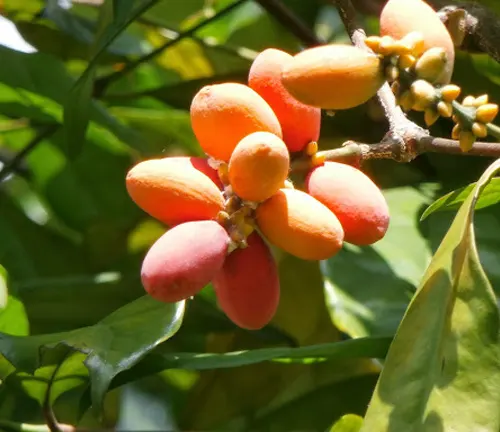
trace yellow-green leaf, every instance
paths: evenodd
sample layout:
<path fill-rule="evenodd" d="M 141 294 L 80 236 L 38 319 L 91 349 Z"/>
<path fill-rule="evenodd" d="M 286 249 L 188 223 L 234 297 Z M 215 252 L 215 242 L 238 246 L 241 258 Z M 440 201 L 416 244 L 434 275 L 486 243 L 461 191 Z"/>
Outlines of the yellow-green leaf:
<path fill-rule="evenodd" d="M 366 432 L 385 431 L 456 431 L 486 431 L 498 432 L 500 425 L 500 391 L 499 316 L 496 299 L 491 286 L 481 266 L 475 244 L 473 223 L 474 207 L 481 193 L 500 166 L 500 161 L 496 161 L 483 175 L 472 192 L 462 206 L 431 262 L 405 315 L 389 351 L 386 362 L 368 409 L 362 431 Z"/>

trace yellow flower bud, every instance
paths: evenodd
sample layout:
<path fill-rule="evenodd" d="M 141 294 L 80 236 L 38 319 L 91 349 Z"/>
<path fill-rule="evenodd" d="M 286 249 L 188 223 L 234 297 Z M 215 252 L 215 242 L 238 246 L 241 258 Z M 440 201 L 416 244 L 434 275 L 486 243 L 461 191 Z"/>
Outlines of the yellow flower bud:
<path fill-rule="evenodd" d="M 447 102 L 441 101 L 437 104 L 437 110 L 439 114 L 443 117 L 447 118 L 451 117 L 453 113 L 453 109 L 451 104 Z"/>
<path fill-rule="evenodd" d="M 477 108 L 476 113 L 476 120 L 483 123 L 489 123 L 493 121 L 498 113 L 499 108 L 497 104 L 492 104 L 488 103 Z"/>
<path fill-rule="evenodd" d="M 476 98 L 473 106 L 478 107 L 487 104 L 489 100 L 488 94 L 484 94 L 480 96 L 479 96 Z"/>
<path fill-rule="evenodd" d="M 412 108 L 417 111 L 423 111 L 431 105 L 433 104 L 436 98 L 436 91 L 434 87 L 428 82 L 424 80 L 417 80 L 412 83 L 411 88 L 411 92 L 415 101 L 415 102 Z"/>
<path fill-rule="evenodd" d="M 475 103 L 475 99 L 473 96 L 469 95 L 464 98 L 462 102 L 462 105 L 466 107 L 473 107 Z"/>
<path fill-rule="evenodd" d="M 442 97 L 445 102 L 451 102 L 457 99 L 461 92 L 461 88 L 458 86 L 453 84 L 449 84 L 444 86 L 440 89 L 440 90 Z"/>
<path fill-rule="evenodd" d="M 415 57 L 413 55 L 409 54 L 402 54 L 404 55 L 400 55 L 398 62 L 399 67 L 402 69 L 412 68 L 416 63 L 417 61 Z"/>
<path fill-rule="evenodd" d="M 414 31 L 409 33 L 403 37 L 400 41 L 408 47 L 411 54 L 417 57 L 421 55 L 425 48 L 425 43 L 423 35 L 419 32 Z"/>
<path fill-rule="evenodd" d="M 445 50 L 440 47 L 434 47 L 427 50 L 417 61 L 415 65 L 415 69 L 417 76 L 430 82 L 434 82 L 438 80 L 445 70 L 448 59 Z"/>
<path fill-rule="evenodd" d="M 320 153 L 316 153 L 311 157 L 311 161 L 313 166 L 319 166 L 324 164 L 326 160 L 326 156 L 325 155 Z"/>
<path fill-rule="evenodd" d="M 459 143 L 460 147 L 463 152 L 469 152 L 477 138 L 475 136 L 472 132 L 467 131 L 461 131 L 459 137 Z"/>
<path fill-rule="evenodd" d="M 379 50 L 378 52 L 383 55 L 390 55 L 394 53 L 394 46 L 395 42 L 393 38 L 391 36 L 385 35 L 380 38 Z"/>
<path fill-rule="evenodd" d="M 306 154 L 310 156 L 314 155 L 318 150 L 318 143 L 314 141 L 310 142 L 309 142 L 306 147 Z"/>
<path fill-rule="evenodd" d="M 474 122 L 472 126 L 472 132 L 476 137 L 483 138 L 487 136 L 488 135 L 488 131 L 486 125 L 482 123 L 476 122 Z"/>

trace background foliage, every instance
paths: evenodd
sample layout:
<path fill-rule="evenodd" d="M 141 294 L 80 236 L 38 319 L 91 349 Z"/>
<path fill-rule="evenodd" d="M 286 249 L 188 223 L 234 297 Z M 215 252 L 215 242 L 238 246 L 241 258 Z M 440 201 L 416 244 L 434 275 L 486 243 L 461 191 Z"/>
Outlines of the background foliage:
<path fill-rule="evenodd" d="M 423 275 L 467 192 L 435 205 L 441 210 L 421 220 L 425 208 L 440 196 L 476 181 L 492 160 L 427 153 L 409 165 L 377 160 L 363 167 L 383 189 L 391 210 L 391 226 L 386 237 L 372 247 L 346 246 L 338 256 L 322 263 L 304 262 L 277 252 L 283 297 L 273 324 L 256 333 L 238 329 L 218 310 L 211 286 L 187 304 L 163 305 L 145 297 L 138 274 L 144 252 L 166 229 L 140 211 L 127 196 L 124 181 L 127 170 L 141 158 L 200 153 L 189 123 L 189 101 L 202 85 L 216 81 L 245 81 L 251 61 L 260 50 L 274 46 L 295 53 L 303 45 L 256 2 L 248 0 L 174 43 L 170 41 L 233 4 L 233 0 L 110 0 L 98 9 L 99 1 L 3 0 L 0 38 L 0 260 L 0 427 L 9 427 L 10 422 L 43 423 L 47 389 L 51 387 L 48 401 L 59 421 L 82 426 L 150 430 L 325 430 L 339 419 L 333 431 L 358 430 L 376 384 L 387 349 L 418 286 L 416 316 L 408 313 L 396 339 L 408 342 L 422 336 L 405 321 L 428 322 L 427 347 L 448 343 L 454 332 L 436 335 L 432 327 L 449 318 L 466 334 L 470 325 L 476 330 L 456 348 L 470 354 L 491 343 L 491 357 L 471 360 L 478 379 L 498 378 L 496 355 L 498 320 L 491 287 L 500 290 L 500 226 L 499 187 L 496 179 L 485 188 L 475 220 L 475 241 L 487 278 L 482 272 L 467 225 L 472 217 L 471 200 L 461 211 L 441 250 L 465 248 L 458 279 L 456 265 L 446 253 Z M 376 105 L 371 103 L 324 119 L 320 147 L 332 149 L 348 139 L 377 143 L 388 128 Z M 453 79 L 468 94 L 489 93 L 491 100 L 500 101 L 500 67 L 484 54 L 459 54 Z M 325 41 L 348 41 L 332 2 L 287 0 L 283 2 Z M 490 312 L 473 323 L 463 321 L 463 310 L 444 310 L 452 293 L 465 293 L 473 280 L 484 288 L 477 298 Z M 377 425 L 394 389 L 409 380 L 390 367 L 382 383 L 388 399 L 374 402 L 365 424 Z M 428 353 L 407 360 L 412 380 L 432 370 L 435 351 Z M 358 1 L 365 27 L 376 33 L 378 1 Z M 497 398 L 493 407 L 485 401 L 478 416 L 498 425 Z M 450 123 L 442 119 L 430 129 L 435 136 L 449 136 Z M 418 413 L 394 413 L 398 431 Z M 438 416 L 444 402 L 424 398 L 421 403 Z M 443 297 L 424 299 L 425 290 L 439 285 Z M 131 64 L 153 52 L 157 54 L 125 74 Z M 448 420 L 427 416 L 438 431 Z M 450 377 L 454 392 L 469 390 Z M 474 337 L 485 332 L 492 335 L 478 344 Z M 393 344 L 391 354 L 412 349 Z M 500 4 L 488 1 L 492 11 L 500 14 Z M 25 43 L 13 44 L 16 30 Z M 427 380 L 425 395 L 437 384 Z M 446 273 L 452 284 L 438 278 Z M 420 112 L 411 117 L 421 123 Z M 420 395 L 406 394 L 410 401 Z"/>

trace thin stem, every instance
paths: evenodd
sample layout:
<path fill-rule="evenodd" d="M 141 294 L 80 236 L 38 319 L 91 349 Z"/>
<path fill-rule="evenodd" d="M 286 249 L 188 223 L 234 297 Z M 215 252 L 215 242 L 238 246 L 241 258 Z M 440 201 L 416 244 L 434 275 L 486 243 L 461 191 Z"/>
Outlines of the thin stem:
<path fill-rule="evenodd" d="M 98 97 L 102 95 L 110 84 L 136 69 L 144 63 L 148 62 L 162 53 L 167 49 L 175 45 L 184 39 L 190 37 L 199 30 L 228 14 L 248 0 L 236 0 L 235 2 L 222 9 L 212 16 L 183 32 L 179 34 L 177 38 L 168 41 L 156 49 L 145 55 L 129 63 L 122 69 L 112 73 L 97 80 L 94 85 L 94 96 Z"/>
<path fill-rule="evenodd" d="M 253 61 L 258 54 L 258 52 L 246 47 L 218 43 L 215 39 L 209 38 L 203 38 L 192 35 L 191 38 L 202 46 L 215 49 L 250 61 Z M 161 24 L 149 19 L 140 17 L 137 21 L 149 26 L 158 28 L 162 30 L 162 35 L 173 41 L 181 36 L 181 32 L 164 26 Z"/>
<path fill-rule="evenodd" d="M 37 135 L 21 150 L 8 162 L 6 163 L 0 171 L 0 183 L 10 174 L 17 169 L 19 164 L 45 139 L 53 135 L 57 131 L 60 126 L 59 124 L 50 124 L 43 127 Z"/>
<path fill-rule="evenodd" d="M 489 134 L 497 139 L 500 139 L 500 127 L 492 123 L 487 123 L 486 126 Z"/>
<path fill-rule="evenodd" d="M 307 46 L 312 46 L 319 45 L 323 43 L 307 25 L 292 11 L 280 0 L 256 0 L 264 9 L 293 34 Z"/>

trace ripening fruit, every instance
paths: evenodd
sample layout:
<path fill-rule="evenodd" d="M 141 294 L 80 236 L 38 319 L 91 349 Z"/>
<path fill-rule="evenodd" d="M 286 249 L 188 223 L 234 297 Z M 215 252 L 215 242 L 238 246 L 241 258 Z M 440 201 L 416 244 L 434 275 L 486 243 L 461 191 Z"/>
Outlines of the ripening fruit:
<path fill-rule="evenodd" d="M 445 68 L 439 79 L 435 83 L 445 84 L 450 81 L 453 71 L 455 53 L 454 52 L 454 45 L 451 36 L 435 11 L 425 2 L 421 0 L 389 0 L 383 9 L 380 16 L 380 31 L 381 35 L 387 35 L 397 39 L 401 39 L 407 34 L 414 31 L 420 32 L 424 38 L 424 49 L 427 50 L 434 47 L 440 47 L 444 49 L 448 60 Z"/>
<path fill-rule="evenodd" d="M 342 227 L 338 219 L 328 208 L 311 196 L 299 190 L 293 189 L 280 189 L 277 193 L 259 206 L 256 211 L 257 222 L 260 229 L 270 242 L 296 257 L 307 260 L 319 260 L 326 259 L 334 255 L 341 249 L 344 235 Z"/>
<path fill-rule="evenodd" d="M 242 200 L 261 202 L 272 196 L 276 191 L 282 187 L 288 175 L 290 162 L 289 153 L 285 143 L 275 135 L 268 132 L 255 132 L 242 139 L 236 147 L 229 161 L 229 180 L 233 190 Z"/>
<path fill-rule="evenodd" d="M 143 286 L 152 297 L 162 302 L 175 302 L 185 299 L 194 295 L 210 282 L 215 275 L 222 267 L 225 260 L 230 239 L 223 227 L 214 221 L 196 221 L 182 224 L 170 229 L 154 243 L 146 255 L 142 265 L 141 275 Z"/>
<path fill-rule="evenodd" d="M 229 318 L 240 327 L 252 330 L 260 329 L 270 322 L 274 315 L 278 306 L 280 293 L 279 277 L 277 267 L 269 249 L 258 233 L 254 232 L 247 239 L 248 247 L 244 249 L 237 249 L 228 255 L 222 268 L 212 280 L 219 305 Z"/>
<path fill-rule="evenodd" d="M 374 95 L 384 82 L 384 75 L 380 57 L 351 45 L 333 44 L 306 49 L 295 56 L 285 65 L 282 75 L 282 82 L 287 90 L 300 101 L 306 104 L 325 109 L 337 110 L 351 108 L 362 104 Z"/>
<path fill-rule="evenodd" d="M 329 208 L 338 218 L 344 230 L 344 241 L 358 245 L 366 245 L 374 243 L 384 237 L 389 223 L 389 209 L 384 197 L 378 187 L 361 171 L 349 165 L 333 162 L 325 162 L 324 165 L 314 168 L 308 175 L 306 182 L 306 188 L 309 194 Z"/>
<path fill-rule="evenodd" d="M 251 133 L 259 131 L 266 131 L 282 137 L 281 127 L 275 113 L 263 98 L 249 87 L 238 83 L 223 83 L 203 87 L 195 96 L 192 102 L 190 110 L 192 128 L 203 150 L 215 159 L 228 162 L 232 152 L 240 140 Z"/>
<path fill-rule="evenodd" d="M 321 120 L 321 110 L 317 108 L 304 104 L 295 99 L 286 89 L 281 82 L 281 75 L 284 65 L 292 59 L 292 55 L 277 49 L 266 49 L 256 57 L 250 68 L 248 82 L 249 86 L 262 96 L 274 111 L 281 125 L 284 140 L 291 153 L 303 150 L 308 143 L 319 140 Z"/>
<path fill-rule="evenodd" d="M 136 204 L 153 217 L 170 226 L 189 221 L 209 219 L 215 218 L 220 210 L 224 209 L 224 200 L 218 185 L 220 184 L 217 176 L 217 172 L 210 167 L 205 159 L 194 157 L 168 157 L 168 158 L 148 160 L 139 163 L 128 172 L 126 179 L 126 185 L 129 194 Z"/>

